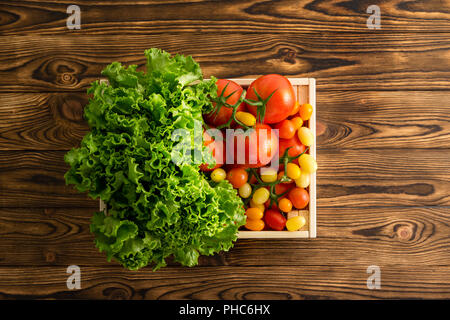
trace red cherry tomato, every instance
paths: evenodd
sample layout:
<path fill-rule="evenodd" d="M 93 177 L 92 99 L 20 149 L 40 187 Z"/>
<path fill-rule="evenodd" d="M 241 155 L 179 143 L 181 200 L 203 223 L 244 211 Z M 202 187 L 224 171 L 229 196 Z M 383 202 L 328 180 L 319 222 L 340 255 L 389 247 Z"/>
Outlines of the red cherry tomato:
<path fill-rule="evenodd" d="M 292 183 L 280 183 L 276 185 L 275 186 L 275 193 L 278 195 L 282 194 L 289 190 L 290 190 L 295 187 L 295 183 L 291 182 Z"/>
<path fill-rule="evenodd" d="M 307 147 L 303 145 L 299 139 L 297 134 L 295 134 L 292 138 L 288 139 L 279 139 L 279 157 L 282 157 L 285 151 L 288 147 L 291 147 L 288 152 L 288 155 L 292 157 L 301 154 L 306 148 Z"/>
<path fill-rule="evenodd" d="M 257 168 L 266 165 L 272 160 L 278 149 L 278 138 L 269 125 L 261 124 L 257 124 L 253 127 L 254 131 L 248 136 L 240 134 L 235 135 L 234 144 L 234 154 L 227 154 L 227 160 L 232 159 L 231 161 L 240 166 Z"/>
<path fill-rule="evenodd" d="M 232 94 L 226 101 L 228 104 L 232 105 L 236 104 L 240 97 L 243 91 L 243 88 L 235 82 L 231 80 L 219 79 L 216 84 L 217 86 L 217 95 L 220 96 L 223 91 L 223 96 L 225 97 Z M 212 126 L 216 127 L 222 125 L 226 124 L 232 115 L 232 108 L 228 108 L 223 105 L 218 112 L 213 112 L 204 115 L 205 122 Z M 238 106 L 237 111 L 244 111 L 245 107 L 245 103 L 242 103 Z M 216 106 L 215 102 L 213 106 Z M 234 124 L 234 121 L 231 123 Z"/>
<path fill-rule="evenodd" d="M 266 110 L 264 120 L 263 122 L 268 124 L 280 122 L 288 117 L 294 108 L 296 102 L 294 89 L 289 81 L 286 77 L 276 74 L 268 74 L 270 75 L 265 75 L 258 78 L 250 84 L 246 94 L 246 99 L 256 101 L 259 99 L 255 93 L 255 89 L 262 99 L 267 99 L 274 91 L 274 93 L 266 105 Z M 247 108 L 253 115 L 257 116 L 257 107 L 247 104 Z"/>
<path fill-rule="evenodd" d="M 232 168 L 227 174 L 226 178 L 233 186 L 233 188 L 239 188 L 247 182 L 248 178 L 248 174 L 245 169 L 239 168 Z"/>
<path fill-rule="evenodd" d="M 291 201 L 294 207 L 298 209 L 303 209 L 308 205 L 310 198 L 308 192 L 304 189 L 299 187 L 295 187 L 297 188 L 293 188 L 288 194 L 288 197 Z"/>
<path fill-rule="evenodd" d="M 295 134 L 296 133 L 296 129 L 292 121 L 287 119 L 281 122 L 276 124 L 274 127 L 274 129 L 278 129 L 279 131 L 279 137 L 284 139 L 288 139 L 292 138 Z"/>
<path fill-rule="evenodd" d="M 264 216 L 264 220 L 268 226 L 272 229 L 279 231 L 283 230 L 285 227 L 286 223 L 286 219 L 278 210 L 274 210 L 270 209 L 265 212 Z"/>
<path fill-rule="evenodd" d="M 213 156 L 215 158 L 216 164 L 213 168 L 209 168 L 209 164 L 201 164 L 200 167 L 199 167 L 201 171 L 212 171 L 217 168 L 221 167 L 224 163 L 224 145 L 223 141 L 214 141 L 210 135 L 206 132 L 203 132 L 203 144 L 209 148 L 210 149 Z"/>

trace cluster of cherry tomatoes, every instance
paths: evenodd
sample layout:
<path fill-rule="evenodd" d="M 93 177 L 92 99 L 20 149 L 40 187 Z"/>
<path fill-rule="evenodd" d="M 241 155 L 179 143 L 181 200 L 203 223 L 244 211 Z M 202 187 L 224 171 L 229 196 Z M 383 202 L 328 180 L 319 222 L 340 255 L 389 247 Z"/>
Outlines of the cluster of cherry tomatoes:
<path fill-rule="evenodd" d="M 210 148 L 216 160 L 216 165 L 212 168 L 205 163 L 199 167 L 204 171 L 210 171 L 212 181 L 219 182 L 227 178 L 243 199 L 246 209 L 247 221 L 245 228 L 252 231 L 269 230 L 284 230 L 295 231 L 301 229 L 306 222 L 304 217 L 293 212 L 307 208 L 309 201 L 309 194 L 307 189 L 310 183 L 310 175 L 317 170 L 317 162 L 307 151 L 314 141 L 313 134 L 307 125 L 313 111 L 311 104 L 299 104 L 296 99 L 294 89 L 288 79 L 280 75 L 273 74 L 260 77 L 251 83 L 247 90 L 231 80 L 217 80 L 217 98 L 214 103 L 214 111 L 204 115 L 204 119 L 209 128 L 225 129 L 230 128 L 254 129 L 256 146 L 250 147 L 250 138 L 245 138 L 245 162 L 237 164 L 234 160 L 237 152 L 225 153 L 225 141 L 216 141 L 204 133 L 204 144 Z M 267 165 L 276 153 L 279 158 L 278 169 Z M 268 133 L 262 136 L 258 135 L 259 130 L 264 130 Z"/>

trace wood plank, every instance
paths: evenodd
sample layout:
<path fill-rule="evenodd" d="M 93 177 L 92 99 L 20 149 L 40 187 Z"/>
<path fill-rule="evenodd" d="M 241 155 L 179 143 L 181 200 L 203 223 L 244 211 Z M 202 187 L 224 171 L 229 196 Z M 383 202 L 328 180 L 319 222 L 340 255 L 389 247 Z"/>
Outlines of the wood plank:
<path fill-rule="evenodd" d="M 450 190 L 450 149 L 430 149 L 426 151 L 410 149 L 380 149 L 350 150 L 329 149 L 318 150 L 317 157 L 319 169 L 317 173 L 317 207 L 331 206 L 335 207 L 346 206 L 362 207 L 371 206 L 380 207 L 450 205 L 450 196 L 447 190 Z M 0 207 L 66 207 L 70 206 L 83 207 L 98 207 L 98 202 L 89 200 L 86 195 L 77 193 L 71 186 L 65 186 L 63 175 L 69 169 L 63 160 L 65 151 L 47 151 L 43 152 L 27 151 L 0 151 Z"/>
<path fill-rule="evenodd" d="M 450 105 L 449 101 L 450 91 L 433 92 L 417 91 L 412 92 L 402 91 L 393 92 L 371 91 L 360 92 L 356 91 L 349 91 L 335 92 L 323 91 L 318 93 L 317 112 L 318 119 L 317 132 L 318 137 L 317 148 L 349 148 L 353 149 L 370 148 L 450 148 Z"/>
<path fill-rule="evenodd" d="M 273 267 L 223 267 L 167 268 L 154 273 L 148 269 L 135 272 L 124 271 L 119 267 L 109 267 L 97 268 L 81 266 L 81 289 L 69 291 L 66 285 L 67 278 L 66 267 L 0 267 L 0 294 L 1 298 L 78 299 L 224 299 L 230 300 L 241 299 L 376 299 L 384 298 L 395 299 L 403 298 L 414 299 L 441 299 L 450 298 L 449 266 L 429 266 L 426 270 L 412 265 L 393 265 L 381 266 L 381 290 L 371 290 L 367 289 L 367 266 L 352 264 L 348 266 L 331 267 L 313 266 L 300 268 L 296 266 L 278 267 L 275 273 Z"/>
<path fill-rule="evenodd" d="M 78 146 L 83 137 L 89 130 L 87 123 L 83 117 L 83 110 L 88 101 L 87 93 L 65 93 L 55 94 L 41 93 L 37 94 L 15 93 L 2 93 L 0 96 L 0 150 L 68 150 L 75 146 Z"/>
<path fill-rule="evenodd" d="M 72 32 L 83 34 L 144 34 L 166 32 L 204 32 L 212 33 L 228 31 L 251 33 L 271 32 L 276 33 L 290 33 L 300 30 L 311 30 L 319 32 L 330 31 L 354 31 L 363 32 L 367 30 L 366 22 L 369 15 L 366 11 L 370 4 L 377 4 L 381 9 L 381 32 L 432 32 L 449 31 L 450 14 L 448 2 L 431 0 L 419 2 L 403 0 L 378 1 L 371 3 L 360 1 L 345 2 L 332 0 L 320 1 L 305 0 L 299 1 L 264 1 L 260 0 L 215 2 L 207 1 L 181 1 L 168 3 L 160 0 L 118 1 L 91 1 L 75 0 L 71 1 L 61 0 L 44 3 L 34 0 L 8 1 L 0 16 L 0 31 L 5 35 L 42 34 L 60 34 L 67 33 L 66 22 L 67 17 L 66 8 L 72 4 L 78 4 L 81 9 L 81 29 Z"/>
<path fill-rule="evenodd" d="M 199 62 L 206 77 L 213 76 L 227 78 L 254 77 L 263 74 L 278 73 L 291 77 L 317 78 L 317 91 L 325 90 L 435 90 L 450 89 L 450 64 L 449 59 L 450 33 L 409 34 L 401 33 L 389 34 L 368 32 L 359 34 L 353 33 L 305 33 L 282 34 L 257 34 L 226 33 L 222 34 L 198 33 L 169 34 L 133 35 L 120 36 L 116 35 L 96 36 L 92 35 L 24 36 L 0 36 L 2 47 L 0 51 L 0 92 L 84 91 L 92 81 L 99 78 L 101 70 L 108 64 L 116 60 L 126 64 L 137 64 L 142 68 L 145 64 L 144 50 L 151 47 L 159 47 L 170 52 L 192 55 Z"/>
<path fill-rule="evenodd" d="M 318 212 L 318 238 L 309 240 L 293 239 L 276 240 L 272 239 L 238 240 L 232 250 L 209 257 L 200 257 L 200 266 L 286 266 L 295 265 L 301 267 L 320 266 L 383 265 L 410 265 L 426 267 L 432 265 L 450 265 L 450 252 L 448 248 L 450 237 L 450 222 L 449 207 L 407 208 L 344 208 L 320 208 Z M 69 208 L 54 209 L 20 208 L 1 208 L 0 213 L 0 266 L 67 266 L 73 264 L 96 267 L 117 266 L 116 262 L 108 263 L 104 254 L 98 252 L 93 242 L 93 236 L 89 230 L 90 219 L 95 209 Z M 179 266 L 171 261 L 170 265 Z"/>
<path fill-rule="evenodd" d="M 91 207 L 98 207 L 98 202 L 91 199 L 85 194 L 78 193 L 72 186 L 66 186 L 64 176 L 69 167 L 64 161 L 64 156 L 65 152 L 44 152 L 0 151 L 0 207 L 36 207 L 40 208 L 45 207 L 68 207 L 72 206 Z"/>
<path fill-rule="evenodd" d="M 323 90 L 317 92 L 317 149 L 337 148 L 341 149 L 392 148 L 441 148 L 446 149 L 450 148 L 450 122 L 449 107 L 445 102 L 450 98 L 450 91 L 439 91 L 431 93 L 424 91 L 411 92 L 407 91 L 329 91 Z M 83 136 L 89 129 L 83 118 L 83 108 L 88 101 L 87 93 L 56 93 L 0 93 L 0 150 L 67 150 L 78 145 Z"/>

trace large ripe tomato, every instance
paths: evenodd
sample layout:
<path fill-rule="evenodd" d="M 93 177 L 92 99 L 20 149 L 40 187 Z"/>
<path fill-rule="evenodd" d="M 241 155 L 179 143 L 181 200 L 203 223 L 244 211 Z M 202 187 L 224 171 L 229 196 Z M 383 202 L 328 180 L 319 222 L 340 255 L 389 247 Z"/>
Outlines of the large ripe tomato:
<path fill-rule="evenodd" d="M 288 155 L 292 157 L 296 156 L 302 153 L 306 148 L 306 146 L 302 144 L 296 133 L 291 139 L 279 139 L 279 157 L 282 157 L 285 151 L 288 147 L 291 147 L 288 152 Z"/>
<path fill-rule="evenodd" d="M 266 105 L 266 110 L 264 120 L 263 122 L 268 124 L 280 122 L 288 117 L 294 108 L 296 102 L 295 93 L 292 85 L 286 77 L 276 74 L 268 74 L 260 77 L 251 83 L 246 94 L 246 99 L 254 100 L 258 100 L 258 98 L 254 91 L 256 91 L 260 95 L 262 99 L 266 99 L 276 90 L 275 92 Z M 253 115 L 257 116 L 257 107 L 247 104 L 247 108 Z"/>
<path fill-rule="evenodd" d="M 264 220 L 268 226 L 272 229 L 279 231 L 283 230 L 285 227 L 286 223 L 286 219 L 278 210 L 274 210 L 270 209 L 266 211 L 264 215 Z"/>
<path fill-rule="evenodd" d="M 267 165 L 275 155 L 278 150 L 278 138 L 271 128 L 271 127 L 265 124 L 256 124 L 254 127 L 254 131 L 248 136 L 241 134 L 236 134 L 234 141 L 234 155 L 227 155 L 227 159 L 232 159 L 234 163 L 240 166 L 247 167 L 258 168 Z"/>
<path fill-rule="evenodd" d="M 213 168 L 209 168 L 209 164 L 205 163 L 206 164 L 201 164 L 199 168 L 200 168 L 201 171 L 212 171 L 217 168 L 221 167 L 224 163 L 224 142 L 222 141 L 215 141 L 207 132 L 203 132 L 203 144 L 209 148 L 210 149 L 213 156 L 215 158 L 216 164 Z"/>
<path fill-rule="evenodd" d="M 236 104 L 240 97 L 243 91 L 243 89 L 240 85 L 235 82 L 231 80 L 220 79 L 216 81 L 217 89 L 217 95 L 220 96 L 221 94 L 225 97 L 232 94 L 226 101 L 228 104 L 232 105 Z M 203 116 L 206 123 L 210 125 L 215 127 L 226 124 L 232 115 L 233 109 L 222 106 L 218 112 L 212 112 Z M 237 111 L 243 111 L 245 108 L 245 103 L 241 103 L 237 108 Z M 213 106 L 216 106 L 215 102 Z"/>

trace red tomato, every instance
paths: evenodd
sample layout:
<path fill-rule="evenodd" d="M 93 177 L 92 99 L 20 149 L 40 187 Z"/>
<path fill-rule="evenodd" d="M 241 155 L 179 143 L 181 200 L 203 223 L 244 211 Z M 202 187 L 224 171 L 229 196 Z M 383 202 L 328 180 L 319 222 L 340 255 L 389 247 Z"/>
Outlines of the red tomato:
<path fill-rule="evenodd" d="M 303 209 L 308 205 L 309 201 L 310 198 L 308 192 L 304 189 L 299 187 L 295 187 L 297 188 L 293 188 L 288 194 L 288 197 L 291 201 L 294 207 L 298 209 Z"/>
<path fill-rule="evenodd" d="M 216 84 L 217 86 L 217 95 L 220 96 L 223 91 L 223 96 L 225 97 L 232 94 L 226 101 L 228 104 L 232 105 L 236 104 L 240 97 L 243 91 L 243 88 L 235 82 L 231 80 L 219 79 Z M 210 125 L 215 127 L 226 124 L 232 115 L 233 109 L 222 106 L 218 112 L 212 112 L 203 116 L 206 123 Z M 237 111 L 243 111 L 245 108 L 245 103 L 241 103 L 237 108 Z M 231 93 L 235 91 L 234 95 Z M 217 105 L 213 102 L 214 106 Z M 225 90 L 225 88 L 228 83 L 228 85 Z M 231 123 L 234 124 L 234 121 Z"/>
<path fill-rule="evenodd" d="M 290 120 L 287 119 L 282 121 L 281 122 L 276 124 L 273 128 L 279 130 L 279 137 L 284 139 L 288 139 L 292 138 L 295 134 L 296 133 L 296 129 L 293 122 Z"/>
<path fill-rule="evenodd" d="M 254 131 L 248 136 L 237 134 L 235 135 L 234 144 L 234 155 L 226 155 L 237 164 L 241 166 L 257 168 L 266 165 L 272 160 L 278 149 L 278 137 L 272 130 L 270 126 L 263 124 L 256 124 L 254 127 Z M 245 163 L 238 163 L 243 162 Z"/>
<path fill-rule="evenodd" d="M 295 187 L 295 183 L 291 182 L 292 183 L 280 183 L 276 185 L 275 186 L 275 193 L 278 195 L 282 194 L 287 191 L 290 190 Z"/>
<path fill-rule="evenodd" d="M 289 81 L 286 77 L 276 74 L 268 74 L 260 77 L 251 83 L 246 94 L 246 99 L 258 101 L 258 98 L 254 91 L 256 91 L 260 95 L 262 99 L 267 99 L 275 90 L 275 92 L 266 105 L 266 111 L 263 123 L 275 123 L 280 122 L 288 117 L 294 108 L 296 102 L 294 89 Z M 257 107 L 247 104 L 247 108 L 253 115 L 257 116 Z"/>
<path fill-rule="evenodd" d="M 288 150 L 288 155 L 292 157 L 296 156 L 302 153 L 306 148 L 306 146 L 302 144 L 300 140 L 296 134 L 290 139 L 279 139 L 279 157 L 282 157 L 285 151 L 288 147 L 293 147 Z"/>
<path fill-rule="evenodd" d="M 233 188 L 239 188 L 247 182 L 248 178 L 248 174 L 245 169 L 239 168 L 234 168 L 229 171 L 228 172 L 226 178 L 233 186 Z"/>
<path fill-rule="evenodd" d="M 223 141 L 214 141 L 211 137 L 207 132 L 203 132 L 203 144 L 208 147 L 211 151 L 214 158 L 215 158 L 216 164 L 213 168 L 208 168 L 210 164 L 201 164 L 199 168 L 200 168 L 201 171 L 212 171 L 217 168 L 221 167 L 224 163 L 224 145 Z"/>
<path fill-rule="evenodd" d="M 274 210 L 270 209 L 265 212 L 264 216 L 264 220 L 269 227 L 275 230 L 280 231 L 284 229 L 286 224 L 286 219 L 278 210 Z"/>

